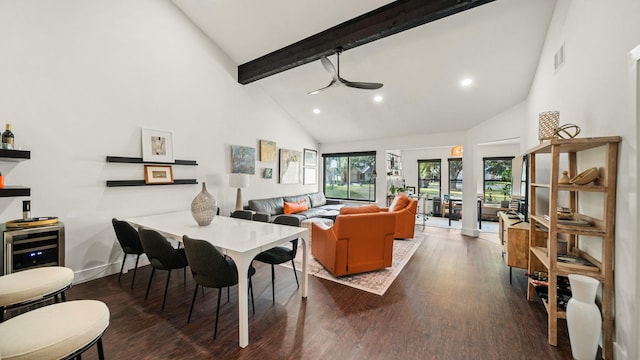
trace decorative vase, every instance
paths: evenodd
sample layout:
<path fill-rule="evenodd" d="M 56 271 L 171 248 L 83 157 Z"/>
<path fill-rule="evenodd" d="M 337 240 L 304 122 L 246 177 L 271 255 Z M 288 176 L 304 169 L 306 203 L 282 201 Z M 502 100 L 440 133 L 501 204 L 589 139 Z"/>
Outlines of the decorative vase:
<path fill-rule="evenodd" d="M 539 127 L 538 136 L 540 141 L 548 140 L 553 139 L 557 137 L 555 130 L 559 125 L 559 111 L 548 111 L 539 113 Z"/>
<path fill-rule="evenodd" d="M 570 183 L 570 179 L 568 175 L 568 171 L 563 171 L 561 176 L 558 181 L 558 184 L 568 184 Z"/>
<path fill-rule="evenodd" d="M 598 307 L 595 303 L 596 292 L 599 285 L 599 281 L 587 276 L 575 274 L 568 275 L 572 293 L 572 298 L 568 302 L 566 309 L 567 323 L 573 358 L 577 360 L 593 360 L 596 356 L 600 337 L 602 320 L 600 311 Z"/>
<path fill-rule="evenodd" d="M 206 188 L 206 185 L 203 181 L 202 186 L 202 190 L 193 200 L 191 204 L 191 212 L 193 217 L 199 226 L 208 226 L 213 220 L 216 214 L 217 210 L 217 206 L 216 201 L 214 196 L 208 192 Z"/>

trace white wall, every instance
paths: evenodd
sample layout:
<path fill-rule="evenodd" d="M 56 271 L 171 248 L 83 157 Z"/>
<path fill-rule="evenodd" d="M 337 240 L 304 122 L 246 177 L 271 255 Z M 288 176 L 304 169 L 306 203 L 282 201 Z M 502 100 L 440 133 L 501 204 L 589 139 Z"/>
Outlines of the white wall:
<path fill-rule="evenodd" d="M 106 188 L 105 181 L 111 179 L 143 179 L 142 165 L 105 163 L 106 155 L 141 157 L 140 128 L 145 127 L 174 131 L 175 158 L 198 160 L 198 167 L 174 166 L 175 177 L 206 180 L 209 191 L 216 196 L 224 213 L 233 209 L 236 191 L 228 186 L 230 144 L 257 147 L 259 139 L 275 141 L 278 148 L 299 150 L 318 147 L 312 138 L 255 85 L 241 86 L 235 81 L 235 65 L 168 1 L 150 0 L 57 0 L 3 0 L 0 5 L 0 123 L 12 123 L 18 147 L 31 151 L 32 160 L 16 163 L 0 163 L 0 169 L 7 185 L 25 185 L 31 187 L 32 216 L 57 216 L 66 224 L 66 265 L 74 269 L 77 282 L 118 271 L 121 254 L 110 223 L 112 217 L 122 218 L 189 208 L 191 201 L 200 190 L 200 185 L 148 187 Z M 278 185 L 278 166 L 275 162 L 257 164 L 256 168 L 273 167 L 274 179 L 262 179 L 259 174 L 251 176 L 250 187 L 244 190 L 244 199 L 315 191 L 318 185 Z M 21 218 L 21 198 L 1 198 L 0 203 L 0 221 Z"/>
<path fill-rule="evenodd" d="M 580 137 L 617 135 L 622 137 L 618 165 L 615 253 L 615 359 L 640 359 L 640 342 L 638 305 L 640 264 L 639 259 L 637 206 L 638 202 L 637 101 L 637 61 L 630 58 L 629 52 L 640 44 L 640 3 L 636 0 L 622 0 L 606 1 L 588 0 L 572 1 L 566 0 L 558 2 L 547 36 L 536 76 L 532 86 L 527 106 L 527 120 L 522 138 L 526 140 L 528 148 L 537 144 L 538 113 L 549 110 L 560 110 L 560 124 L 573 123 L 581 127 Z M 553 55 L 564 42 L 566 62 L 557 74 L 553 69 Z M 598 157 L 597 154 L 580 160 L 579 169 Z"/>

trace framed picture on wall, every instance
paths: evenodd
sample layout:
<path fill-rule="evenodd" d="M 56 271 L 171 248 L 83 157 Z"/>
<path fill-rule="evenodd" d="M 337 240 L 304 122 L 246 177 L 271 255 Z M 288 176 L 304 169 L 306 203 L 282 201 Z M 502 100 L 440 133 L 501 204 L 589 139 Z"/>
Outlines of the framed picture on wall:
<path fill-rule="evenodd" d="M 308 149 L 304 149 L 304 166 L 307 167 L 316 167 L 317 165 L 317 152 L 316 150 Z"/>
<path fill-rule="evenodd" d="M 302 153 L 298 151 L 292 150 L 280 149 L 279 153 L 280 155 L 280 184 L 299 184 L 300 180 L 302 164 Z"/>
<path fill-rule="evenodd" d="M 272 141 L 264 140 L 260 140 L 260 161 L 266 162 L 275 160 L 276 150 L 276 143 Z"/>
<path fill-rule="evenodd" d="M 145 176 L 145 184 L 170 184 L 174 182 L 174 180 L 171 166 L 147 165 L 144 166 Z"/>
<path fill-rule="evenodd" d="M 312 168 L 306 167 L 305 169 L 304 167 L 303 177 L 303 181 L 305 185 L 313 184 L 317 184 L 317 170 L 316 168 Z"/>
<path fill-rule="evenodd" d="M 237 173 L 248 174 L 252 175 L 255 174 L 255 164 L 256 160 L 255 153 L 255 148 L 235 145 L 231 145 L 231 173 Z"/>
<path fill-rule="evenodd" d="M 157 162 L 174 163 L 173 144 L 173 132 L 160 130 L 142 128 L 141 135 L 142 133 L 142 157 L 144 162 Z"/>

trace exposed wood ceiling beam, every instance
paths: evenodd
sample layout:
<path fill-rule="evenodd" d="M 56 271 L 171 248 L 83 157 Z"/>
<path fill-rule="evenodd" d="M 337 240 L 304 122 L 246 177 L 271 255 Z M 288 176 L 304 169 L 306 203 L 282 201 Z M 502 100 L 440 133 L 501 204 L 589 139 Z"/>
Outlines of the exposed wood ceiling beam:
<path fill-rule="evenodd" d="M 323 56 L 328 56 L 334 54 L 337 48 L 347 50 L 406 30 L 479 6 L 495 0 L 398 0 L 372 11 L 316 34 L 290 45 L 238 66 L 238 83 L 247 84 L 316 60 Z"/>

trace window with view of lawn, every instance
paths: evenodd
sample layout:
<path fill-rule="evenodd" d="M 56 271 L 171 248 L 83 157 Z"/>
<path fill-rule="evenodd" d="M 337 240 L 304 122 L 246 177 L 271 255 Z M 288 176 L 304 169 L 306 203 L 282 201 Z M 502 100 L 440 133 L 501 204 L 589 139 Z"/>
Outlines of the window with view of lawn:
<path fill-rule="evenodd" d="M 449 193 L 450 197 L 459 199 L 462 198 L 463 188 L 463 178 L 462 180 L 463 172 L 463 162 L 461 158 L 451 158 L 448 160 L 449 166 Z"/>
<path fill-rule="evenodd" d="M 422 196 L 422 195 L 426 194 L 428 199 L 441 196 L 441 159 L 432 159 L 430 160 L 418 160 L 418 170 L 419 174 L 418 189 L 418 194 Z"/>
<path fill-rule="evenodd" d="M 484 185 L 483 199 L 485 204 L 499 204 L 503 201 L 510 201 L 512 182 L 512 161 L 513 157 L 495 157 L 493 158 L 484 158 L 483 161 Z"/>
<path fill-rule="evenodd" d="M 323 184 L 325 196 L 331 198 L 349 200 L 354 200 L 375 201 L 375 178 L 374 173 L 376 166 L 376 152 L 358 152 L 353 153 L 323 154 L 324 174 Z"/>

